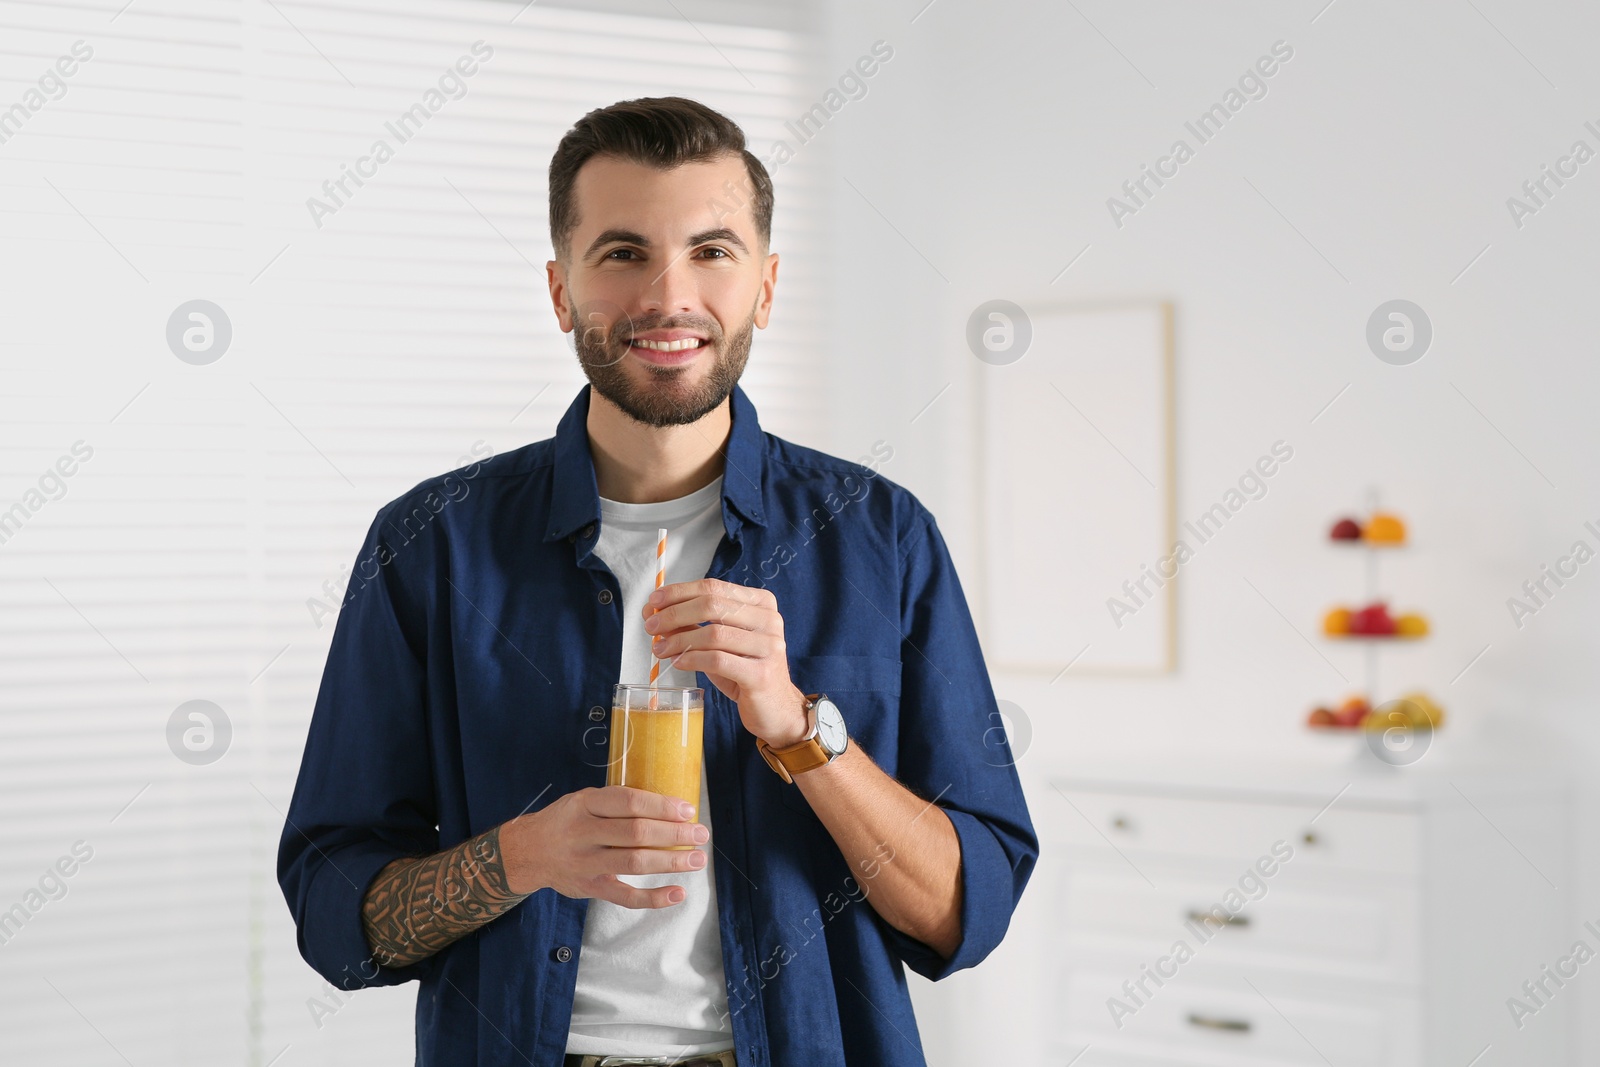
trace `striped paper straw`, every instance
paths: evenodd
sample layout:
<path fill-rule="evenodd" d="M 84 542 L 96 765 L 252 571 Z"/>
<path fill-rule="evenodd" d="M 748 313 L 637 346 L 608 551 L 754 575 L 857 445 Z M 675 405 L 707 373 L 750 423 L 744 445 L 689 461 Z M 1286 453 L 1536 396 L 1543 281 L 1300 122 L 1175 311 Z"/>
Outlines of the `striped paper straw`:
<path fill-rule="evenodd" d="M 658 528 L 657 538 L 655 588 L 659 590 L 664 586 L 664 556 L 668 531 L 664 528 Z M 652 711 L 658 708 L 658 694 L 656 690 L 660 671 L 660 661 L 652 652 L 650 676 L 649 680 L 652 691 L 650 695 L 649 706 Z"/>

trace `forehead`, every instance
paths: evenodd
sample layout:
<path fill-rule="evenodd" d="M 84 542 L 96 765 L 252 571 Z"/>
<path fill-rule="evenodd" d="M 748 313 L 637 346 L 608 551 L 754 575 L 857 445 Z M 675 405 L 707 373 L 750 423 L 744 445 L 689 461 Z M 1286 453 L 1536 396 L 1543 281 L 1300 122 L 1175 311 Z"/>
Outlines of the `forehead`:
<path fill-rule="evenodd" d="M 573 187 L 578 221 L 572 248 L 580 250 L 589 238 L 605 229 L 621 227 L 669 241 L 714 226 L 727 226 L 742 234 L 754 249 L 753 192 L 743 159 L 729 152 L 710 162 L 682 164 L 667 170 L 608 155 L 594 156 L 580 168 Z"/>

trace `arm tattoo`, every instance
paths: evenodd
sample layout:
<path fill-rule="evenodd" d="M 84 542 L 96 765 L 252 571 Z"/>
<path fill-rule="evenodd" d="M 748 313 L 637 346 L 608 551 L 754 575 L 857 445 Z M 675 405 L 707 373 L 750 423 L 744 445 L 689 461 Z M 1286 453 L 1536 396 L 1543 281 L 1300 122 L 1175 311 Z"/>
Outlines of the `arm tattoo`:
<path fill-rule="evenodd" d="M 499 844 L 500 826 L 449 849 L 426 857 L 405 857 L 391 862 L 379 873 L 362 902 L 363 928 L 377 964 L 401 968 L 429 957 L 518 904 L 526 895 L 509 891 Z"/>

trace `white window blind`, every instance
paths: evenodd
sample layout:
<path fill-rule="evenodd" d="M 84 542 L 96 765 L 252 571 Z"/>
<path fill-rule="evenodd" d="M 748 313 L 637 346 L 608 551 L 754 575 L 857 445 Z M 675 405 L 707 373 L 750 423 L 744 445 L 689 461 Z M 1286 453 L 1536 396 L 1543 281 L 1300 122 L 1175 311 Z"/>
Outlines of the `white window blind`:
<path fill-rule="evenodd" d="M 819 362 L 825 291 L 811 234 L 818 233 L 825 138 L 800 146 L 786 126 L 816 102 L 806 39 L 761 8 L 718 10 L 718 19 L 554 7 L 519 1 L 0 0 L 0 413 L 0 1031 L 5 1063 L 276 1066 L 411 1062 L 413 986 L 332 996 L 300 957 L 274 874 L 275 851 L 333 625 L 343 579 L 376 508 L 425 477 L 460 465 L 476 446 L 500 453 L 546 436 L 584 380 L 548 306 L 546 167 L 559 136 L 588 109 L 640 95 L 692 95 L 742 123 L 758 157 L 786 138 L 797 155 L 771 167 L 778 193 L 773 245 L 784 257 L 771 329 L 758 333 L 744 382 L 769 430 L 805 441 L 824 414 Z M 171 720 L 191 700 L 221 708 L 221 718 Z M 359 168 L 371 172 L 333 201 L 324 186 Z M 218 308 L 194 319 L 168 320 L 196 299 Z M 439 82 L 465 56 L 476 71 Z M 390 158 L 362 164 L 381 139 Z"/>

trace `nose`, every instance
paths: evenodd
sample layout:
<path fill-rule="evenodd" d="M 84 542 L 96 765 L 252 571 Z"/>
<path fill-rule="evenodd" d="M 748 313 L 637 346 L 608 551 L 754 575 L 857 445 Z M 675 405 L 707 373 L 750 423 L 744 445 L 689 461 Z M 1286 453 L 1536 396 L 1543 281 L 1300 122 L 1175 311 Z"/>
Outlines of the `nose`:
<path fill-rule="evenodd" d="M 666 317 L 693 311 L 697 300 L 692 275 L 692 265 L 689 261 L 689 253 L 685 251 L 675 256 L 662 267 L 647 284 L 642 300 L 641 310 L 647 314 L 658 314 Z"/>

